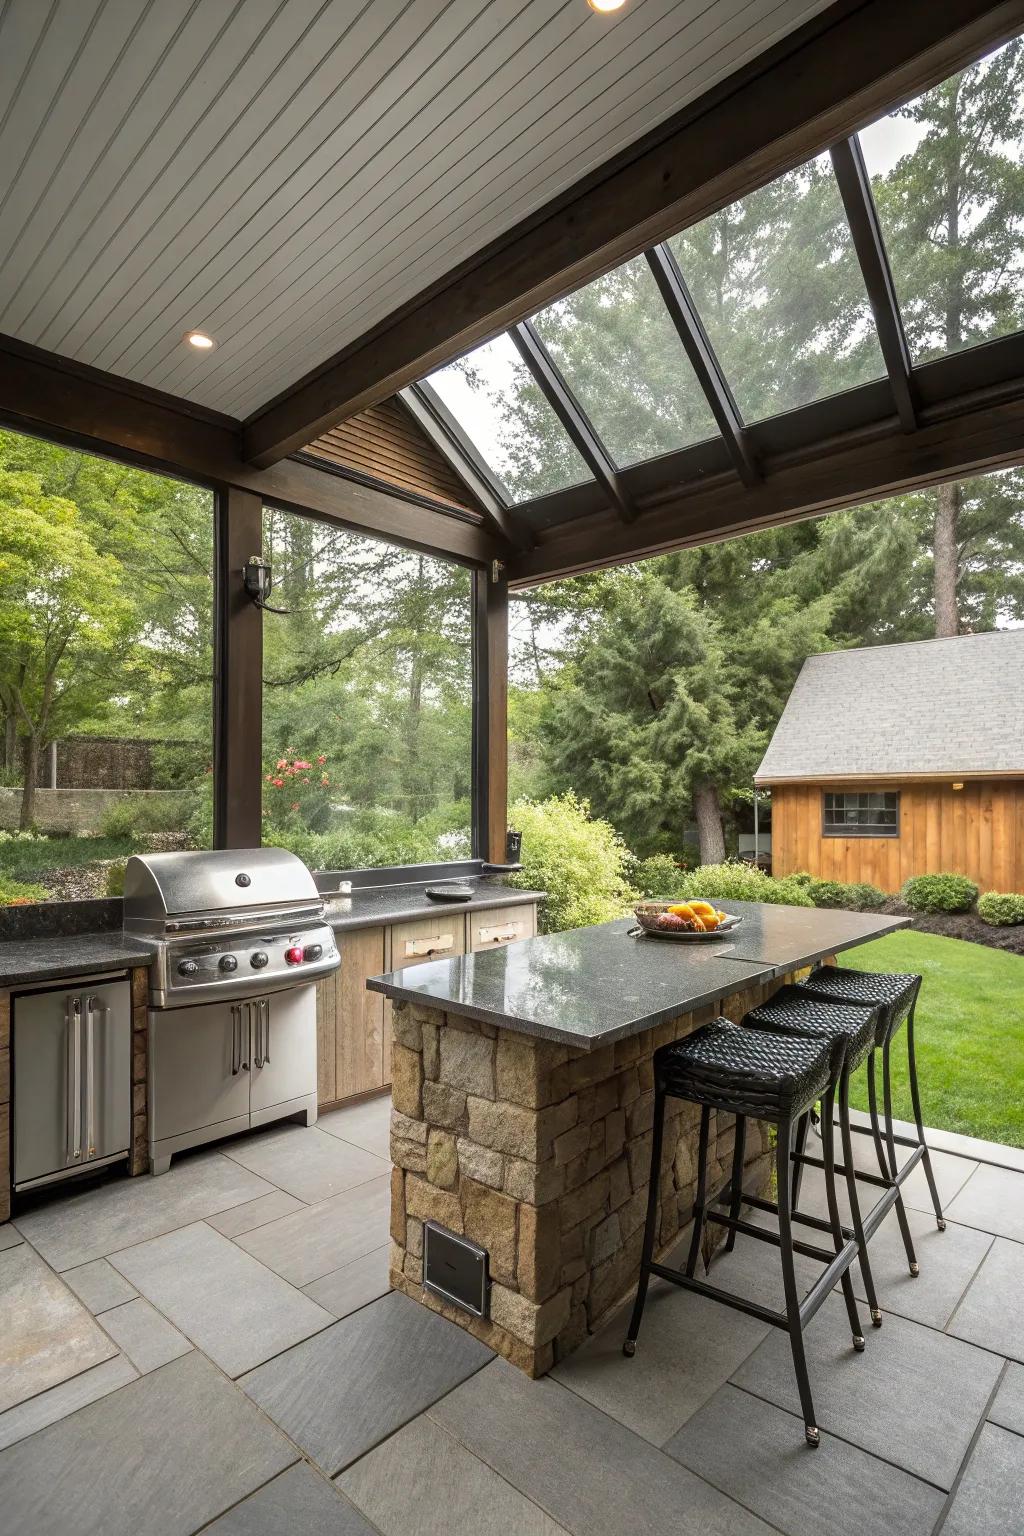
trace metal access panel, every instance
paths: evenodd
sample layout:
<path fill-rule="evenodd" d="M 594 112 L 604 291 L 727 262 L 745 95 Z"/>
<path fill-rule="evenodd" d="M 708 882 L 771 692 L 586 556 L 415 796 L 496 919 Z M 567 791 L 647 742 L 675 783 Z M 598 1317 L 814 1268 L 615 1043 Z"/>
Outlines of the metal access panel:
<path fill-rule="evenodd" d="M 428 1219 L 423 1225 L 423 1283 L 426 1289 L 482 1319 L 489 1315 L 489 1282 L 487 1274 L 488 1250 Z"/>

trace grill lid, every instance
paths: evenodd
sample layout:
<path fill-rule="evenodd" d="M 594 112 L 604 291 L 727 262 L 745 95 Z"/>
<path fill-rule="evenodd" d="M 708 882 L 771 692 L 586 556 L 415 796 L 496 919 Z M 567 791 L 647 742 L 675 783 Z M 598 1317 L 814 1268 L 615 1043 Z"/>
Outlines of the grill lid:
<path fill-rule="evenodd" d="M 258 849 L 173 852 L 131 856 L 126 863 L 124 893 L 124 927 L 163 928 L 177 919 L 208 916 L 256 917 L 261 913 L 290 911 L 295 909 L 322 911 L 322 898 L 308 869 L 291 851 L 265 846 Z"/>

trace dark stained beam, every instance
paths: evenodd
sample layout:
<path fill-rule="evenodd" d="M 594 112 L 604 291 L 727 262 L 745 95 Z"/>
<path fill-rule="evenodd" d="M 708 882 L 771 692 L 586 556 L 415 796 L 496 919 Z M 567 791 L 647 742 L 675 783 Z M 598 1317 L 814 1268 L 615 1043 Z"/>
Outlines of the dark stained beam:
<path fill-rule="evenodd" d="M 505 863 L 508 810 L 508 588 L 501 568 L 497 563 L 486 571 L 478 570 L 473 577 L 473 652 L 474 668 L 473 719 L 474 855 L 495 863 Z"/>
<path fill-rule="evenodd" d="M 0 423 L 223 490 L 232 485 L 289 510 L 305 510 L 358 531 L 465 563 L 484 564 L 510 552 L 506 541 L 465 513 L 437 511 L 368 484 L 288 459 L 259 471 L 239 457 L 239 422 L 6 337 L 0 337 Z"/>
<path fill-rule="evenodd" d="M 215 846 L 222 848 L 259 848 L 262 838 L 262 613 L 246 594 L 241 573 L 250 556 L 262 551 L 262 499 L 253 492 L 230 488 L 219 495 L 217 508 L 216 575 L 217 610 L 215 628 L 214 695 L 214 818 Z"/>
<path fill-rule="evenodd" d="M 661 244 L 649 249 L 645 255 L 665 304 L 739 476 L 745 485 L 755 485 L 760 478 L 760 470 L 748 438 L 736 403 L 674 255 L 668 246 Z"/>
<path fill-rule="evenodd" d="M 449 359 L 535 312 L 549 302 L 817 154 L 889 109 L 943 79 L 1024 28 L 1024 0 L 840 0 L 633 146 L 487 246 L 251 416 L 245 427 L 244 458 L 268 465 L 318 436 L 337 422 L 387 397 Z"/>
<path fill-rule="evenodd" d="M 917 426 L 917 405 L 912 375 L 912 363 L 900 312 L 891 270 L 871 189 L 870 180 L 859 140 L 852 137 L 831 147 L 831 158 L 872 312 L 897 412 L 904 431 L 914 431 Z"/>
<path fill-rule="evenodd" d="M 609 514 L 589 516 L 542 535 L 535 550 L 510 562 L 507 576 L 513 589 L 820 515 L 830 511 L 1024 461 L 1024 381 L 1020 379 L 1013 399 L 1005 385 L 975 394 L 972 409 L 952 415 L 950 402 L 921 410 L 919 429 L 907 435 L 893 416 L 890 426 L 855 431 L 825 444 L 763 461 L 764 481 L 754 488 L 744 487 L 728 474 L 698 488 L 666 488 L 656 502 L 643 506 L 636 522 L 625 528 Z"/>
<path fill-rule="evenodd" d="M 622 521 L 627 523 L 633 520 L 635 511 L 625 490 L 618 470 L 588 416 L 568 385 L 531 322 L 525 321 L 512 328 L 509 334 L 532 376 L 569 438 Z"/>

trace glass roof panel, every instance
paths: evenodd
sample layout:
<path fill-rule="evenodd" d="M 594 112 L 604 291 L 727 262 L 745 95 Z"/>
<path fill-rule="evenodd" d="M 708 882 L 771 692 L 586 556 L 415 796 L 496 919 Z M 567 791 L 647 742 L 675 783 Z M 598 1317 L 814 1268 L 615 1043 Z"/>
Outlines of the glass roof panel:
<path fill-rule="evenodd" d="M 614 460 L 623 467 L 717 435 L 717 427 L 644 257 L 638 257 L 547 308 L 534 317 L 535 327 Z"/>
<path fill-rule="evenodd" d="M 884 376 L 885 370 L 863 282 L 830 159 L 826 154 L 770 183 L 669 240 L 744 420 L 758 421 Z"/>
<path fill-rule="evenodd" d="M 502 483 L 512 504 L 522 502 L 591 479 L 590 472 L 533 379 L 510 338 L 504 334 L 429 376 L 428 381 L 496 478 Z"/>
<path fill-rule="evenodd" d="M 1019 38 L 866 129 L 860 135 L 912 355 L 916 363 L 966 348 L 1024 328 L 1024 43 Z"/>

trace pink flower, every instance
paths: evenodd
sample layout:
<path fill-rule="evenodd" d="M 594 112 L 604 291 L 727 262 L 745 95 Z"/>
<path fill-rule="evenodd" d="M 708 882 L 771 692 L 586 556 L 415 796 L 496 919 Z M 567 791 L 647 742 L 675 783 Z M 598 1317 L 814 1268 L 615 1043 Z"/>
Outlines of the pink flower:
<path fill-rule="evenodd" d="M 323 774 L 320 781 L 321 785 L 325 787 L 329 785 L 329 779 L 327 774 Z"/>
<path fill-rule="evenodd" d="M 317 764 L 323 766 L 326 762 L 326 755 L 321 754 L 316 757 Z"/>
<path fill-rule="evenodd" d="M 274 777 L 271 781 L 275 787 L 280 788 L 284 788 L 284 780 L 279 777 Z"/>
<path fill-rule="evenodd" d="M 282 758 L 276 764 L 276 768 L 280 771 L 286 767 L 286 759 Z"/>

